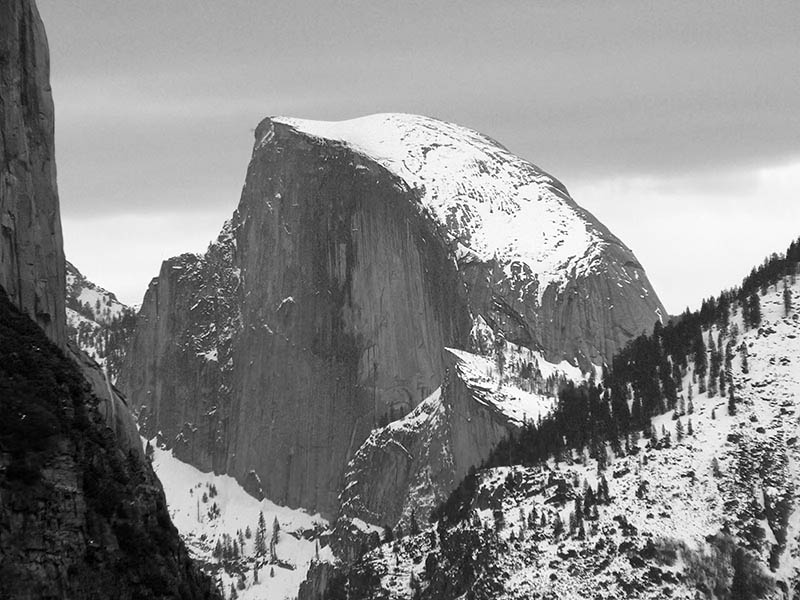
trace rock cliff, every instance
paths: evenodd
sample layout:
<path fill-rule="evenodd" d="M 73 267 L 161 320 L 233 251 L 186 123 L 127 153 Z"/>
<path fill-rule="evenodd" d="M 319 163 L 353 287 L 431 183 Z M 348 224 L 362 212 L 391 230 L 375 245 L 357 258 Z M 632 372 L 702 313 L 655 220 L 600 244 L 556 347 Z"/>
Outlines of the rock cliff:
<path fill-rule="evenodd" d="M 65 314 L 63 290 L 65 273 L 54 155 L 54 111 L 49 79 L 49 53 L 43 26 L 34 3 L 27 0 L 10 0 L 0 3 L 0 144 L 0 287 L 6 290 L 12 301 L 40 325 L 51 339 L 63 348 L 65 344 Z"/>
<path fill-rule="evenodd" d="M 287 127 L 267 122 L 259 128 L 259 139 L 270 135 L 270 142 L 257 144 L 237 212 L 205 257 L 186 255 L 167 261 L 146 294 L 120 383 L 148 432 L 161 432 L 179 456 L 204 468 L 226 471 L 243 481 L 251 470 L 256 471 L 267 497 L 290 506 L 303 506 L 334 515 L 343 467 L 380 418 L 406 413 L 440 385 L 444 346 L 465 346 L 469 331 L 468 309 L 455 265 L 432 222 L 420 213 L 404 183 L 373 161 L 337 144 L 318 144 Z"/>
<path fill-rule="evenodd" d="M 218 598 L 213 586 L 194 566 L 169 518 L 163 492 L 146 458 L 130 411 L 103 371 L 75 345 L 67 343 L 65 320 L 65 268 L 55 176 L 53 108 L 49 84 L 48 50 L 43 26 L 32 0 L 11 0 L 0 3 L 0 224 L 0 598 Z"/>
<path fill-rule="evenodd" d="M 553 363 L 568 359 L 586 368 L 601 363 L 632 336 L 650 328 L 664 311 L 631 251 L 570 199 L 562 184 L 483 135 L 447 123 L 409 115 L 380 115 L 333 125 L 273 117 L 260 123 L 239 207 L 221 235 L 205 255 L 184 255 L 166 262 L 146 294 L 120 380 L 146 431 L 161 437 L 181 457 L 202 468 L 230 473 L 243 482 L 258 475 L 267 498 L 335 515 L 346 465 L 376 425 L 405 416 L 441 385 L 446 366 L 445 347 L 468 349 L 470 329 L 480 315 L 501 338 L 538 351 Z"/>

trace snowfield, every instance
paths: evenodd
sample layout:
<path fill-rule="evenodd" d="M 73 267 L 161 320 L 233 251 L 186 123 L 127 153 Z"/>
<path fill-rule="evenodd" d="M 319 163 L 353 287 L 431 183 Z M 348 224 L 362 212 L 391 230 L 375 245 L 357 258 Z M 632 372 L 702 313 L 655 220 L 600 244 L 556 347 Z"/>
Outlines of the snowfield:
<path fill-rule="evenodd" d="M 171 452 L 157 447 L 154 439 L 151 443 L 153 450 L 153 467 L 163 485 L 171 518 L 192 555 L 214 576 L 228 598 L 232 584 L 236 586 L 239 580 L 238 571 L 244 575 L 245 589 L 236 591 L 240 600 L 281 600 L 295 598 L 300 584 L 305 578 L 309 566 L 313 560 L 335 560 L 325 541 L 329 523 L 319 515 L 274 504 L 268 500 L 259 501 L 244 491 L 233 477 L 203 472 L 175 458 Z M 230 561 L 230 573 L 221 567 L 222 562 L 213 556 L 214 547 L 225 533 L 236 539 L 238 530 L 243 532 L 249 527 L 253 537 L 246 538 L 241 559 Z M 276 547 L 278 564 L 274 564 L 269 556 L 256 557 L 255 552 L 255 533 L 258 527 L 259 513 L 263 513 L 269 539 L 275 518 L 281 526 Z M 258 582 L 254 582 L 254 566 L 259 570 Z M 219 516 L 212 516 L 214 506 L 218 507 Z M 212 485 L 216 492 L 212 496 Z"/>

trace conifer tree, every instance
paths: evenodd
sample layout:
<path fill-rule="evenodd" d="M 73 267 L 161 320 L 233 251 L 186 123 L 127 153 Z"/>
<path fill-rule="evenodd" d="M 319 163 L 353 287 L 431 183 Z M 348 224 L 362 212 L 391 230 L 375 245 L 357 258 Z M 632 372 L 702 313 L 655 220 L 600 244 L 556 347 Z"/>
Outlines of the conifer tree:
<path fill-rule="evenodd" d="M 743 374 L 748 374 L 749 372 L 748 357 L 748 353 L 746 344 L 743 341 L 740 347 L 741 355 L 741 368 Z"/>
<path fill-rule="evenodd" d="M 564 525 L 559 512 L 556 512 L 553 523 L 553 534 L 555 538 L 559 538 L 563 534 L 564 530 Z"/>
<path fill-rule="evenodd" d="M 262 556 L 266 553 L 267 549 L 266 542 L 266 527 L 263 512 L 260 512 L 255 537 L 255 551 L 257 555 Z"/>
<path fill-rule="evenodd" d="M 784 303 L 785 315 L 788 316 L 792 309 L 792 292 L 784 279 L 783 299 Z"/>
<path fill-rule="evenodd" d="M 683 440 L 684 432 L 683 425 L 681 419 L 679 418 L 676 422 L 675 430 L 676 432 L 676 441 L 680 442 Z"/>
<path fill-rule="evenodd" d="M 276 516 L 275 515 L 273 522 L 271 539 L 270 540 L 269 551 L 271 559 L 273 562 L 278 560 L 277 555 L 277 548 L 280 526 Z"/>
<path fill-rule="evenodd" d="M 692 423 L 691 416 L 688 420 L 687 429 L 687 433 L 690 437 L 694 435 L 694 431 Z"/>
<path fill-rule="evenodd" d="M 598 485 L 598 502 L 608 503 L 610 502 L 608 482 L 604 474 L 603 474 Z"/>
<path fill-rule="evenodd" d="M 736 414 L 737 410 L 736 409 L 736 399 L 734 395 L 733 387 L 732 385 L 729 389 L 728 410 L 728 414 L 732 416 Z"/>

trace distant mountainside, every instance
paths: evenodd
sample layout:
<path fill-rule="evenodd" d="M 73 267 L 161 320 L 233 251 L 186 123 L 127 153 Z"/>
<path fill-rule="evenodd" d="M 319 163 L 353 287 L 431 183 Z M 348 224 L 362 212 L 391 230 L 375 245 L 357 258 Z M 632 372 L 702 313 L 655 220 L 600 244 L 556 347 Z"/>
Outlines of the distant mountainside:
<path fill-rule="evenodd" d="M 119 381 L 148 436 L 158 434 L 178 458 L 205 470 L 227 473 L 276 502 L 336 515 L 347 465 L 376 426 L 409 413 L 441 386 L 452 358 L 446 348 L 473 350 L 479 336 L 526 350 L 545 362 L 588 371 L 666 314 L 632 252 L 569 197 L 561 183 L 486 137 L 459 126 L 412 115 L 378 115 L 336 125 L 275 118 L 261 122 L 239 207 L 205 255 L 186 254 L 166 261 L 147 291 Z M 436 484 L 457 478 L 460 467 Z"/>
<path fill-rule="evenodd" d="M 112 382 L 116 381 L 131 336 L 135 327 L 135 310 L 118 301 L 115 295 L 85 278 L 76 267 L 67 260 L 66 265 L 66 296 L 67 338 L 76 344 L 102 367 L 107 370 Z"/>
<path fill-rule="evenodd" d="M 527 422 L 514 437 L 495 446 L 484 468 L 469 473 L 429 522 L 409 516 L 397 528 L 371 536 L 340 535 L 339 563 L 314 563 L 300 593 L 300 600 L 330 599 L 579 598 L 791 598 L 800 595 L 800 382 L 799 243 L 793 243 L 785 257 L 775 255 L 748 276 L 742 287 L 705 301 L 700 312 L 688 313 L 649 336 L 641 336 L 617 356 L 602 382 L 565 386 L 550 416 Z M 502 409 L 509 394 L 506 387 L 472 377 L 472 392 Z M 338 532 L 354 529 L 345 516 L 335 525 Z M 414 416 L 392 427 L 410 427 Z"/>

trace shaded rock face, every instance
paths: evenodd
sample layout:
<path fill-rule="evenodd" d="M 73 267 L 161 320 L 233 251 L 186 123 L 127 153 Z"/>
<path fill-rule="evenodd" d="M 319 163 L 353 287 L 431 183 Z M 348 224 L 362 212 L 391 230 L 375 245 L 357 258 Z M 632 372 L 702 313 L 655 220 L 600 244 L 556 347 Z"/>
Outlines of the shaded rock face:
<path fill-rule="evenodd" d="M 40 325 L 51 339 L 60 346 L 65 346 L 64 260 L 54 157 L 54 112 L 49 80 L 49 56 L 45 32 L 34 3 L 28 0 L 7 0 L 0 5 L 0 287 L 6 290 L 12 301 Z"/>
<path fill-rule="evenodd" d="M 0 598 L 28 599 L 49 598 L 218 598 L 210 581 L 196 569 L 170 520 L 163 491 L 151 468 L 131 440 L 121 438 L 107 424 L 118 419 L 124 423 L 118 428 L 124 434 L 131 419 L 103 414 L 108 404 L 97 398 L 78 366 L 58 349 L 29 318 L 18 311 L 0 289 L 0 451 Z"/>
<path fill-rule="evenodd" d="M 148 433 L 160 431 L 179 456 L 202 468 L 228 472 L 243 481 L 249 470 L 255 470 L 269 499 L 334 514 L 344 466 L 379 419 L 406 413 L 441 384 L 444 346 L 464 346 L 469 333 L 469 312 L 456 267 L 432 222 L 420 213 L 403 182 L 369 159 L 356 155 L 341 145 L 315 143 L 268 119 L 258 128 L 255 148 L 239 208 L 217 243 L 202 257 L 185 256 L 167 262 L 146 294 L 120 383 Z"/>

